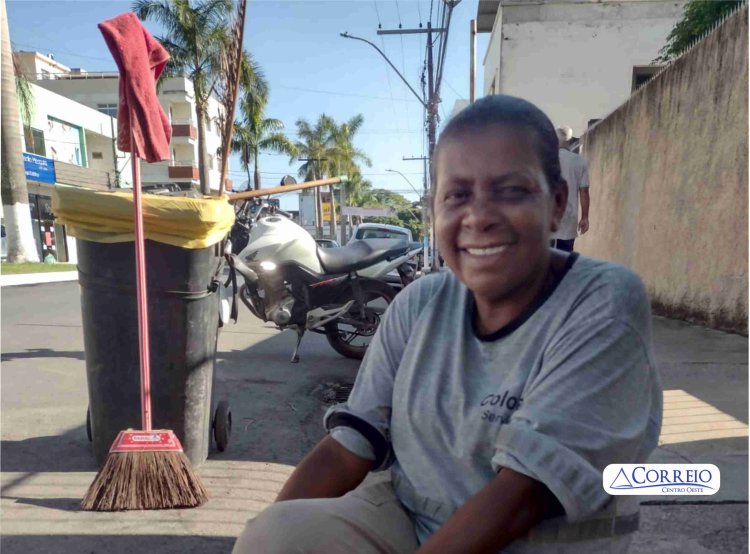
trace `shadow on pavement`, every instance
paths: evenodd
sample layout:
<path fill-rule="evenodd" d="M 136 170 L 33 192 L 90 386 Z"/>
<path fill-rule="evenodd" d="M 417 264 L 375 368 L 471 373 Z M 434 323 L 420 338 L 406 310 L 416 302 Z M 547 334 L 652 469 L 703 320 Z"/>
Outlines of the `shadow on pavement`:
<path fill-rule="evenodd" d="M 114 549 L 119 552 L 136 552 L 168 554 L 227 554 L 233 547 L 236 537 L 209 536 L 161 535 L 93 535 L 23 535 L 5 536 L 0 539 L 0 547 L 5 554 L 25 554 L 29 552 L 51 554 L 62 552 L 73 552 L 72 547 L 80 554 L 106 554 Z"/>
<path fill-rule="evenodd" d="M 0 442 L 0 450 L 3 454 L 0 458 L 0 471 L 4 473 L 13 472 L 33 473 L 50 472 L 79 472 L 98 471 L 91 446 L 86 436 L 85 426 L 80 426 L 60 435 L 34 437 L 18 441 L 4 440 Z"/>
<path fill-rule="evenodd" d="M 23 504 L 50 509 L 61 510 L 68 512 L 81 512 L 81 498 L 31 498 L 17 497 L 10 495 L 3 495 L 2 497 L 9 500 L 12 500 L 19 504 Z"/>
<path fill-rule="evenodd" d="M 47 348 L 39 348 L 37 349 L 29 349 L 23 352 L 5 352 L 0 355 L 0 361 L 5 362 L 20 359 L 51 358 L 64 358 L 85 361 L 85 355 L 83 351 L 60 351 Z"/>

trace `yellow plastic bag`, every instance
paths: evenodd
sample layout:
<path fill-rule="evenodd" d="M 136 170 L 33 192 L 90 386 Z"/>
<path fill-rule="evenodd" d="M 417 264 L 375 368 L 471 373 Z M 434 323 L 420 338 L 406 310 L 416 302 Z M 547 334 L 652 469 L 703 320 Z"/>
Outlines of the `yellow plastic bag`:
<path fill-rule="evenodd" d="M 144 194 L 142 198 L 143 217 L 145 238 L 158 242 L 189 249 L 205 248 L 219 242 L 227 236 L 235 220 L 234 210 L 226 198 L 205 198 L 201 199 Z M 52 201 L 52 207 L 58 223 L 66 225 L 69 234 L 80 239 L 102 243 L 128 242 L 134 240 L 133 209 L 133 192 L 103 192 L 56 184 Z"/>

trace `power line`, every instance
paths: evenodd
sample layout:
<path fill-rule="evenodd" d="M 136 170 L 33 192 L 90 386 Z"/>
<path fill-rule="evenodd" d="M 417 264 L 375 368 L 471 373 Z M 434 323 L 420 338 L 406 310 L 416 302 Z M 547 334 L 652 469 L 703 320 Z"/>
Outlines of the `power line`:
<path fill-rule="evenodd" d="M 396 112 L 395 103 L 390 77 L 390 73 L 386 64 L 385 68 L 386 76 L 391 104 L 391 106 L 397 128 L 399 128 L 399 120 L 398 116 Z M 377 20 L 378 20 L 378 28 L 381 29 L 382 28 L 382 24 L 377 6 L 377 0 L 372 0 L 375 7 Z M 385 51 L 385 45 L 382 35 L 381 38 L 381 43 L 384 53 Z M 402 100 L 407 101 L 409 100 L 406 97 Z"/>
<path fill-rule="evenodd" d="M 404 46 L 403 35 L 399 35 L 401 52 L 402 62 L 402 66 L 401 70 L 404 75 L 406 74 L 405 63 L 405 51 Z M 397 13 L 398 21 L 398 28 L 402 30 L 402 23 L 398 0 L 396 0 L 395 5 Z M 406 122 L 410 121 L 411 118 L 408 104 L 405 105 L 406 117 Z M 405 89 L 403 90 L 403 96 L 405 100 L 407 96 Z M 381 40 L 383 40 L 382 35 L 381 36 Z"/>
<path fill-rule="evenodd" d="M 330 95 L 334 95 L 366 98 L 394 102 L 395 100 L 391 94 L 390 98 L 371 95 L 367 95 L 355 93 L 344 93 L 342 92 L 303 88 L 299 87 L 293 87 L 274 85 L 277 88 L 292 90 Z M 415 102 L 417 101 L 406 98 L 402 100 L 400 98 L 399 101 L 410 102 Z M 395 114 L 395 106 L 394 108 L 394 116 Z"/>
<path fill-rule="evenodd" d="M 461 93 L 460 93 L 446 80 L 442 81 L 457 95 L 459 99 L 462 97 Z"/>
<path fill-rule="evenodd" d="M 58 48 L 40 48 L 40 47 L 22 43 L 13 42 L 14 45 L 32 49 L 36 52 L 42 53 L 46 51 L 48 52 L 52 51 L 56 54 L 65 54 L 76 57 L 108 62 L 112 63 L 115 61 L 111 58 L 107 59 L 108 58 L 90 56 L 78 54 L 72 52 L 56 49 Z"/>

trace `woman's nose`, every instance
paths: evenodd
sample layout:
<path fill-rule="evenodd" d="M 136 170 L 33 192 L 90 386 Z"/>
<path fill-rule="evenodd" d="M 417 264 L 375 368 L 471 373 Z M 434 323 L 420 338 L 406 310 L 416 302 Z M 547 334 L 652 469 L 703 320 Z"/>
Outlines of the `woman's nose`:
<path fill-rule="evenodd" d="M 464 225 L 478 231 L 483 231 L 500 222 L 503 217 L 501 212 L 496 204 L 489 199 L 477 194 L 466 207 L 466 212 L 463 221 Z"/>

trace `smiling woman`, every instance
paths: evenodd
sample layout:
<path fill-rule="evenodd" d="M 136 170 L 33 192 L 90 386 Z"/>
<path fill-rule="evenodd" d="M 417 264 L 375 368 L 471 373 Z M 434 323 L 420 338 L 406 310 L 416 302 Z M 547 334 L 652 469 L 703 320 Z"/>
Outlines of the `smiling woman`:
<path fill-rule="evenodd" d="M 528 101 L 495 95 L 475 102 L 447 124 L 437 148 L 434 220 L 441 251 L 450 270 L 419 279 L 404 289 L 390 306 L 364 360 L 348 402 L 330 408 L 324 420 L 330 434 L 298 466 L 273 506 L 249 523 L 235 546 L 235 553 L 257 552 L 460 553 L 590 553 L 626 551 L 638 521 L 638 504 L 627 497 L 610 498 L 602 489 L 602 472 L 609 463 L 642 463 L 656 445 L 661 422 L 662 395 L 651 352 L 650 309 L 640 278 L 623 267 L 550 249 L 549 240 L 565 209 L 567 187 L 560 174 L 556 132 L 547 117 Z M 370 470 L 390 469 L 390 481 L 360 484 Z"/>

